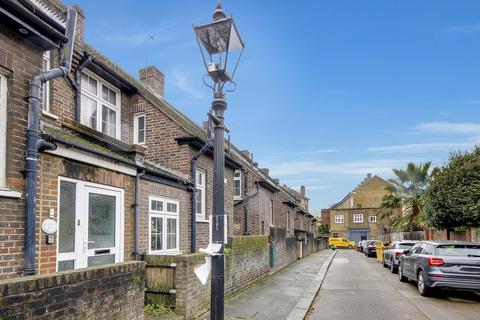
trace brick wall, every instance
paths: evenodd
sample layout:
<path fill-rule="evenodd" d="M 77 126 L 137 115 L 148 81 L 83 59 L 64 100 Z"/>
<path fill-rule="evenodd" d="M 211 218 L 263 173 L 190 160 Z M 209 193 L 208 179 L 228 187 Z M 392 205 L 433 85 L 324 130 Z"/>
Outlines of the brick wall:
<path fill-rule="evenodd" d="M 272 230 L 271 229 L 270 240 L 275 243 L 275 264 L 273 268 L 275 270 L 281 269 L 290 263 L 296 260 L 296 238 L 288 235 L 286 230 L 282 228 L 276 228 Z"/>
<path fill-rule="evenodd" d="M 57 273 L 46 275 L 32 276 L 1 281 L 0 290 L 3 294 L 0 298 L 0 311 L 3 319 L 123 319 L 128 320 L 143 319 L 144 287 L 144 262 L 129 262 L 118 264 Z"/>
<path fill-rule="evenodd" d="M 238 291 L 269 274 L 270 270 L 269 263 L 269 245 L 267 236 L 239 236 L 241 237 L 231 237 L 225 251 L 225 295 L 233 294 Z M 183 316 L 187 319 L 192 319 L 208 310 L 210 306 L 210 278 L 205 286 L 201 284 L 194 272 L 195 267 L 199 266 L 205 263 L 205 257 L 201 254 L 196 253 L 187 255 L 173 256 L 145 256 L 144 258 L 147 263 L 147 268 L 165 268 L 165 266 L 175 263 L 175 280 L 174 284 L 175 294 L 175 312 Z M 147 291 L 150 296 L 150 291 L 165 291 L 167 281 L 163 278 L 154 285 L 157 287 Z M 160 301 L 153 297 L 149 296 L 148 301 Z M 165 293 L 160 293 L 159 296 L 165 296 Z"/>
<path fill-rule="evenodd" d="M 142 179 L 141 182 L 141 201 L 139 211 L 139 253 L 148 254 L 150 242 L 149 237 L 149 196 L 171 199 L 179 202 L 179 225 L 180 229 L 178 234 L 179 238 L 179 249 L 181 253 L 190 253 L 190 246 L 191 204 L 191 193 L 186 190 Z"/>
<path fill-rule="evenodd" d="M 267 236 L 242 236 L 238 237 L 232 237 L 227 248 L 225 259 L 226 260 L 225 279 L 225 294 L 228 295 L 234 293 L 269 274 L 270 270 L 269 261 L 269 245 Z"/>

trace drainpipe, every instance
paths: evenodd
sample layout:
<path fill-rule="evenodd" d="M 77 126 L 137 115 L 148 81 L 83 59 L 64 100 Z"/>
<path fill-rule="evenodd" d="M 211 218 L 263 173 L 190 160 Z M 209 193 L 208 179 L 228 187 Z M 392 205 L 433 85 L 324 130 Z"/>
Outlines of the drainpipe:
<path fill-rule="evenodd" d="M 243 235 L 249 235 L 248 230 L 248 211 L 247 204 L 248 206 L 248 201 L 246 201 L 243 206 L 244 220 L 244 228 Z M 249 197 L 248 186 L 248 174 L 246 170 L 245 169 L 244 178 L 244 190 L 245 198 L 247 198 Z"/>
<path fill-rule="evenodd" d="M 196 208 L 197 210 L 196 203 L 196 169 L 197 169 L 196 165 L 197 161 L 212 145 L 212 142 L 209 138 L 202 147 L 192 158 L 191 162 L 192 182 L 193 187 L 192 189 L 191 212 L 191 222 L 192 220 L 191 229 L 191 251 L 193 254 L 196 250 Z"/>
<path fill-rule="evenodd" d="M 75 77 L 76 87 L 75 85 L 76 93 L 76 103 L 75 118 L 76 122 L 81 122 L 81 71 L 86 67 L 92 63 L 94 59 L 91 55 L 86 55 L 82 60 L 76 70 Z"/>
<path fill-rule="evenodd" d="M 38 162 L 38 153 L 47 150 L 56 150 L 56 145 L 39 137 L 40 130 L 41 92 L 43 84 L 54 79 L 67 76 L 71 69 L 71 64 L 75 31 L 76 27 L 77 13 L 73 8 L 68 8 L 67 21 L 66 36 L 68 40 L 63 49 L 64 56 L 62 66 L 34 75 L 31 81 L 30 86 L 29 108 L 28 119 L 26 150 L 26 168 L 25 173 L 26 177 L 25 226 L 24 266 L 23 275 L 34 275 L 36 272 L 35 258 L 36 254 L 36 194 L 38 170 L 37 166 Z"/>
<path fill-rule="evenodd" d="M 139 255 L 138 244 L 138 237 L 139 231 L 138 233 L 139 228 L 138 224 L 139 220 L 139 209 L 141 200 L 140 191 L 140 187 L 141 177 L 145 174 L 145 170 L 144 170 L 137 172 L 135 179 L 135 193 L 134 214 L 134 253 L 133 251 L 134 260 L 138 260 Z"/>
<path fill-rule="evenodd" d="M 196 198 L 197 194 L 196 189 L 196 171 L 197 167 L 196 165 L 197 161 L 213 144 L 211 133 L 211 122 L 209 117 L 207 133 L 207 140 L 200 150 L 193 156 L 191 162 L 192 186 L 193 186 L 191 190 L 192 194 L 191 207 L 191 253 L 195 253 L 196 249 L 196 209 L 197 211 L 196 202 Z"/>

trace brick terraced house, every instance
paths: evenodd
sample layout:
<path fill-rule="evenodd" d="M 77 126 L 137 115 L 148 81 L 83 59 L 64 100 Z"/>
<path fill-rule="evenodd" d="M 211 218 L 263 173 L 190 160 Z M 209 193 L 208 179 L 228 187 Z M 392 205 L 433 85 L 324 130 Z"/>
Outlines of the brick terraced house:
<path fill-rule="evenodd" d="M 209 217 L 212 213 L 213 199 L 213 146 L 210 133 L 187 117 L 166 101 L 164 95 L 165 77 L 156 67 L 150 66 L 140 70 L 138 79 L 130 75 L 85 42 L 83 37 L 85 16 L 80 8 L 76 7 L 76 32 L 68 39 L 67 7 L 56 0 L 14 0 L 0 2 L 0 137 L 0 280 L 32 275 L 42 275 L 144 259 L 148 262 L 150 256 L 164 256 L 176 262 L 169 264 L 169 269 L 181 264 L 182 259 L 193 259 L 198 262 L 198 255 L 190 255 L 209 244 Z M 241 244 L 258 251 L 261 259 L 254 262 L 258 270 L 241 270 L 256 277 L 246 275 L 241 283 L 233 274 L 228 291 L 232 292 L 316 249 L 315 244 L 315 219 L 308 211 L 308 201 L 303 187 L 300 194 L 270 177 L 268 169 L 259 169 L 250 152 L 237 149 L 234 145 L 227 144 L 225 167 L 225 212 L 228 217 L 228 235 L 234 247 Z M 173 288 L 168 294 L 177 295 L 176 305 L 183 313 L 193 313 L 202 306 L 190 307 Z M 69 44 L 73 48 L 71 67 L 65 56 Z M 189 288 L 199 286 L 197 278 L 188 278 Z M 49 82 L 50 70 L 63 71 Z M 177 269 L 177 286 L 186 279 Z M 131 270 L 134 275 L 133 267 L 119 267 L 114 270 Z M 33 79 L 40 79 L 43 84 L 37 88 Z M 240 239 L 251 239 L 253 246 Z M 36 139 L 31 151 L 31 139 Z M 205 296 L 205 291 L 194 289 Z"/>

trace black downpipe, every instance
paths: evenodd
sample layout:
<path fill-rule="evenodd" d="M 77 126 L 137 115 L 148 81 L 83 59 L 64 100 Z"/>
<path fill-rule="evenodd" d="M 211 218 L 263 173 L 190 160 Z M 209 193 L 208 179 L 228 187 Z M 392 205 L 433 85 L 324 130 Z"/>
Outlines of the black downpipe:
<path fill-rule="evenodd" d="M 81 62 L 77 68 L 76 71 L 75 75 L 76 89 L 76 103 L 75 118 L 76 122 L 81 122 L 81 71 L 86 67 L 92 63 L 94 59 L 91 55 L 87 55 Z"/>
<path fill-rule="evenodd" d="M 244 220 L 244 228 L 243 235 L 248 235 L 248 211 L 247 204 L 248 206 L 248 201 L 246 201 L 243 206 Z M 249 194 L 248 193 L 248 174 L 246 170 L 244 173 L 244 192 L 245 198 L 248 198 Z"/>
<path fill-rule="evenodd" d="M 76 26 L 77 12 L 73 9 L 69 7 L 67 15 L 67 23 L 66 36 L 68 41 L 64 49 L 64 56 L 62 66 L 47 71 L 43 71 L 33 76 L 30 85 L 30 89 L 26 152 L 26 171 L 25 169 L 26 181 L 25 226 L 25 242 L 24 251 L 25 257 L 23 275 L 34 275 L 36 272 L 35 258 L 36 254 L 36 213 L 37 209 L 36 204 L 36 194 L 38 170 L 38 153 L 47 150 L 56 150 L 56 145 L 39 137 L 40 132 L 41 92 L 43 84 L 54 79 L 67 76 L 71 69 L 71 62 L 73 51 L 73 45 Z"/>
<path fill-rule="evenodd" d="M 196 173 L 197 165 L 196 167 L 197 160 L 212 146 L 212 142 L 209 138 L 199 151 L 192 157 L 191 164 L 192 184 L 193 188 L 192 189 L 191 212 L 191 253 L 194 253 L 196 250 L 196 197 L 197 196 L 196 189 Z M 210 136 L 210 134 L 207 135 Z"/>
<path fill-rule="evenodd" d="M 133 251 L 134 260 L 138 260 L 139 256 L 138 242 L 139 218 L 139 209 L 141 201 L 140 189 L 141 177 L 145 174 L 145 170 L 144 170 L 137 172 L 135 179 L 135 193 L 134 214 L 134 253 Z"/>

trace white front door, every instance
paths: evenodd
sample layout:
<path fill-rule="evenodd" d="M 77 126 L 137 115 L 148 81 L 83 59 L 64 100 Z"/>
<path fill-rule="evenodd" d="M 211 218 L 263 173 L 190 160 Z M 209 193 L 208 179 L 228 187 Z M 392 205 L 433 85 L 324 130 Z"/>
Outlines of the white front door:
<path fill-rule="evenodd" d="M 61 178 L 59 188 L 59 216 L 57 270 L 59 271 L 82 268 L 123 261 L 123 233 L 122 229 L 123 219 L 123 190 L 85 182 Z"/>

